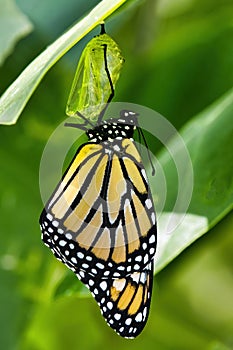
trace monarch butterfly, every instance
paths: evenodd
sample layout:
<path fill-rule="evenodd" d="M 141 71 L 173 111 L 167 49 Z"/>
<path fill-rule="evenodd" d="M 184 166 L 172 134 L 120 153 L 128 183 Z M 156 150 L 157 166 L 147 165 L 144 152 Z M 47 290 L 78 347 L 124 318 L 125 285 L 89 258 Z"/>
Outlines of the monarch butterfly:
<path fill-rule="evenodd" d="M 119 118 L 111 118 L 106 121 L 102 121 L 103 112 L 99 117 L 95 126 L 77 111 L 77 114 L 85 120 L 84 124 L 65 124 L 85 130 L 89 140 L 79 148 L 57 187 L 45 207 L 40 217 L 40 225 L 42 232 L 42 241 L 50 248 L 57 259 L 66 264 L 89 289 L 99 305 L 101 312 L 109 326 L 115 330 L 120 336 L 127 338 L 135 338 L 143 329 L 147 321 L 150 305 L 153 280 L 153 261 L 156 248 L 156 220 L 153 202 L 145 170 L 135 143 L 132 137 L 138 124 L 137 120 L 138 114 L 128 110 L 121 110 Z M 104 58 L 107 71 L 106 50 Z M 113 97 L 113 85 L 110 83 Z"/>

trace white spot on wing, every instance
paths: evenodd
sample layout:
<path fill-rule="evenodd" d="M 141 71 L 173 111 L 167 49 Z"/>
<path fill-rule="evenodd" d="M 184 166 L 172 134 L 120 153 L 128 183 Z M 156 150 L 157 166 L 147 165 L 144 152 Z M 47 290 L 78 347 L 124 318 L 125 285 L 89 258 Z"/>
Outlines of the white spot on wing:
<path fill-rule="evenodd" d="M 144 262 L 145 264 L 149 261 L 149 257 L 147 253 L 144 258 Z"/>
<path fill-rule="evenodd" d="M 52 221 L 53 218 L 51 214 L 47 214 L 46 217 L 47 215 L 48 220 Z"/>
<path fill-rule="evenodd" d="M 155 223 L 155 215 L 154 211 L 151 215 L 152 224 L 154 225 Z"/>
<path fill-rule="evenodd" d="M 143 284 L 146 282 L 147 274 L 144 272 L 142 272 L 140 278 L 140 282 Z"/>
<path fill-rule="evenodd" d="M 120 148 L 117 144 L 113 146 L 114 150 L 119 152 L 120 150 Z"/>
<path fill-rule="evenodd" d="M 146 205 L 149 210 L 152 206 L 152 201 L 148 198 L 145 202 Z"/>
<path fill-rule="evenodd" d="M 114 272 L 113 277 L 119 277 L 120 275 L 120 273 L 116 272 Z"/>
<path fill-rule="evenodd" d="M 120 314 L 116 313 L 114 316 L 114 317 L 116 320 L 120 320 L 121 316 Z"/>
<path fill-rule="evenodd" d="M 118 266 L 117 269 L 121 271 L 122 271 L 126 268 L 123 266 Z"/>
<path fill-rule="evenodd" d="M 130 325 L 132 321 L 132 319 L 131 318 L 127 318 L 125 322 L 126 325 Z"/>
<path fill-rule="evenodd" d="M 107 305 L 107 307 L 111 310 L 113 307 L 113 303 L 112 302 L 108 302 Z"/>
<path fill-rule="evenodd" d="M 146 169 L 141 169 L 141 173 L 143 177 L 146 181 L 147 183 L 148 181 L 147 180 L 147 176 L 145 170 Z"/>
<path fill-rule="evenodd" d="M 74 257 L 72 257 L 71 260 L 73 263 L 77 264 L 77 259 Z"/>
<path fill-rule="evenodd" d="M 85 273 L 82 271 L 80 271 L 79 274 L 83 279 L 85 277 Z M 94 282 L 93 281 L 93 283 L 94 283 Z M 90 284 L 90 283 L 89 282 L 89 284 Z"/>
<path fill-rule="evenodd" d="M 104 281 L 100 283 L 100 287 L 104 292 L 107 288 L 107 284 L 106 281 Z"/>
<path fill-rule="evenodd" d="M 59 222 L 55 220 L 52 222 L 52 224 L 54 227 L 58 227 L 59 226 Z"/>
<path fill-rule="evenodd" d="M 145 307 L 143 311 L 143 315 L 144 319 L 145 320 L 147 313 L 147 307 Z"/>
<path fill-rule="evenodd" d="M 155 251 L 155 249 L 154 248 L 150 248 L 150 252 L 149 250 L 151 256 L 152 255 L 153 255 Z"/>
<path fill-rule="evenodd" d="M 142 255 L 138 256 L 135 258 L 135 262 L 136 261 L 140 262 L 142 260 L 142 256 L 140 256 Z"/>
<path fill-rule="evenodd" d="M 151 244 L 155 242 L 155 235 L 152 235 L 149 240 L 150 245 Z"/>
<path fill-rule="evenodd" d="M 131 276 L 132 280 L 137 283 L 139 282 L 140 274 L 141 273 L 135 272 L 137 273 L 133 273 Z"/>
<path fill-rule="evenodd" d="M 142 320 L 142 314 L 140 311 L 140 314 L 139 312 L 135 318 L 136 322 L 141 322 Z"/>
<path fill-rule="evenodd" d="M 115 281 L 114 279 L 113 286 L 114 287 L 115 287 L 117 291 L 122 291 L 125 285 L 126 281 L 125 279 L 116 279 Z"/>
<path fill-rule="evenodd" d="M 83 265 L 82 263 L 82 267 L 85 269 L 88 269 L 89 267 L 89 265 L 85 263 Z"/>
<path fill-rule="evenodd" d="M 97 263 L 96 265 L 99 269 L 103 269 L 104 267 L 105 266 L 101 263 Z"/>

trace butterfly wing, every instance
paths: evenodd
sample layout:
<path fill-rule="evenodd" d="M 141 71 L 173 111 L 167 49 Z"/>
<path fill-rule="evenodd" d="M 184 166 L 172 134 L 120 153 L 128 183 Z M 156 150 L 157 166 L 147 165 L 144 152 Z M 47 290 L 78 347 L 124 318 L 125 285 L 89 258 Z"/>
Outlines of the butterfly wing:
<path fill-rule="evenodd" d="M 102 314 L 109 326 L 115 330 L 120 336 L 128 338 L 133 338 L 140 334 L 146 323 L 148 317 L 151 299 L 151 295 L 153 282 L 153 261 L 151 261 L 143 271 L 133 273 L 128 275 L 123 278 L 115 279 L 95 279 L 87 273 L 80 271 L 77 275 L 80 280 L 88 287 L 99 305 Z"/>
<path fill-rule="evenodd" d="M 91 291 L 99 304 L 104 317 L 110 326 L 123 336 L 128 337 L 134 337 L 141 332 L 146 322 L 149 308 L 153 276 L 153 259 L 156 247 L 156 228 L 154 207 L 145 171 L 139 154 L 132 140 L 126 139 L 116 140 L 102 144 L 88 143 L 81 146 L 43 211 L 40 218 L 43 241 L 52 251 L 56 257 L 68 266 Z M 112 309 L 106 306 L 112 305 Z"/>

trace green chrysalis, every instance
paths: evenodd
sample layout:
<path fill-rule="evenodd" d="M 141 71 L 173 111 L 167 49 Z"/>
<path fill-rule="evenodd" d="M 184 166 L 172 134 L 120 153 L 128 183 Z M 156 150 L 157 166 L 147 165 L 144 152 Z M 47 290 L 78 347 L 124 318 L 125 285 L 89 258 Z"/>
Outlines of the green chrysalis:
<path fill-rule="evenodd" d="M 78 65 L 72 85 L 66 108 L 66 114 L 69 116 L 77 116 L 76 112 L 81 112 L 86 109 L 88 109 L 88 120 L 95 121 L 103 109 L 103 105 L 109 102 L 112 96 L 115 86 L 120 74 L 124 61 L 120 48 L 112 38 L 105 33 L 103 24 L 101 33 L 93 38 L 87 45 L 83 51 L 80 59 Z"/>

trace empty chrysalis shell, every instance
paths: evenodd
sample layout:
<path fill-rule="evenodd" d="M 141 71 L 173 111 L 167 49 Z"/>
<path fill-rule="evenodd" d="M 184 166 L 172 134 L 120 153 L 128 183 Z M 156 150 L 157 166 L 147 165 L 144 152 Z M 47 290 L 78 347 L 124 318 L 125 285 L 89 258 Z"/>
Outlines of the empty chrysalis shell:
<path fill-rule="evenodd" d="M 120 48 L 112 38 L 105 33 L 103 33 L 93 38 L 87 45 L 83 51 L 80 59 L 78 65 L 71 89 L 66 108 L 66 114 L 69 116 L 76 116 L 76 111 L 81 112 L 86 109 L 88 112 L 87 118 L 91 121 L 95 121 L 103 108 L 103 104 L 107 103 L 112 91 L 107 71 L 109 72 L 113 87 L 114 88 L 119 77 L 124 61 Z"/>

